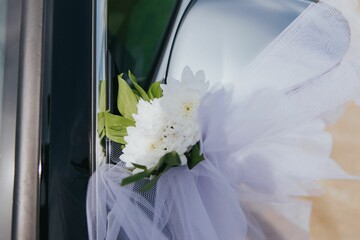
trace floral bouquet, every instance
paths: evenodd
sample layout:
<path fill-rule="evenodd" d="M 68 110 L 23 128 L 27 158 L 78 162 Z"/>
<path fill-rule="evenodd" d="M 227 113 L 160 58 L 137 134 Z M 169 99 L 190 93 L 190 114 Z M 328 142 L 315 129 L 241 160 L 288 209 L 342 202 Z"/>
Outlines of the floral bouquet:
<path fill-rule="evenodd" d="M 198 120 L 198 110 L 201 99 L 205 94 L 208 88 L 208 83 L 206 83 L 204 73 L 199 71 L 194 78 L 190 69 L 186 68 L 183 73 L 189 77 L 184 77 L 182 82 L 178 81 L 173 81 L 168 84 L 162 84 L 159 82 L 154 82 L 146 93 L 138 84 L 136 79 L 130 71 L 128 74 L 134 89 L 131 89 L 123 78 L 123 74 L 118 76 L 119 87 L 118 108 L 123 117 L 117 116 L 116 126 L 126 131 L 118 131 L 118 138 L 110 137 L 123 145 L 123 153 L 120 158 L 132 172 L 132 176 L 123 179 L 121 185 L 127 185 L 145 178 L 152 178 L 149 182 L 143 186 L 142 191 L 145 191 L 152 187 L 163 174 L 172 167 L 187 165 L 190 170 L 204 159 L 200 151 L 200 130 Z"/>

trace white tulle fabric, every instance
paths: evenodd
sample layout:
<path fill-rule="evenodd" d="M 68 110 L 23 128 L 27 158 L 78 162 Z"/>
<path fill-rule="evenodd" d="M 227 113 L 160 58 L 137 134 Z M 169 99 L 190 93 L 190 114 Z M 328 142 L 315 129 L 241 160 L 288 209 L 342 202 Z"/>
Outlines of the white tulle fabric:
<path fill-rule="evenodd" d="M 216 240 L 309 239 L 310 203 L 297 197 L 321 194 L 321 188 L 316 184 L 317 180 L 332 178 L 351 178 L 329 157 L 332 145 L 331 137 L 324 129 L 329 113 L 336 110 L 347 102 L 358 97 L 360 92 L 360 19 L 357 13 L 356 1 L 328 0 L 310 6 L 264 51 L 236 78 L 240 79 L 228 85 L 215 87 L 207 94 L 200 107 L 199 114 L 202 133 L 201 144 L 206 160 L 190 171 L 187 167 L 174 168 L 161 177 L 156 187 L 147 193 L 138 193 L 141 183 L 120 188 L 120 181 L 129 174 L 122 164 L 100 166 L 90 180 L 87 203 L 88 223 L 90 239 L 102 239 L 159 240 L 163 239 L 186 240 Z"/>

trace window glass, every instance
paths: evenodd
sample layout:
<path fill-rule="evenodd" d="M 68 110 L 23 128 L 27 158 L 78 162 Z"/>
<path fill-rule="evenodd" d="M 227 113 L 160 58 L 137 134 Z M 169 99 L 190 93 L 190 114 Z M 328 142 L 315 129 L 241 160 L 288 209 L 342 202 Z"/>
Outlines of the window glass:
<path fill-rule="evenodd" d="M 14 0 L 10 1 L 4 0 L 0 0 L 0 191 L 1 195 L 0 200 L 1 204 L 0 227 L 1 239 L 11 239 L 13 199 L 15 164 L 15 141 L 16 127 L 17 85 L 19 55 L 20 15 L 19 0 Z"/>
<path fill-rule="evenodd" d="M 154 73 L 156 69 L 163 45 L 167 35 L 168 27 L 170 26 L 171 18 L 177 6 L 178 1 L 174 0 L 108 0 L 108 47 L 116 65 L 116 72 L 121 73 L 130 70 L 133 72 L 142 86 L 146 87 L 152 79 Z"/>
<path fill-rule="evenodd" d="M 122 73 L 126 75 L 129 69 L 135 75 L 140 85 L 146 90 L 152 81 L 161 79 L 154 79 L 158 67 L 161 61 L 163 51 L 167 48 L 167 42 L 174 19 L 175 19 L 177 10 L 181 1 L 177 0 L 108 0 L 107 11 L 107 25 L 106 44 L 102 47 L 107 48 L 106 65 L 106 98 L 107 100 L 106 107 L 112 113 L 119 114 L 116 106 L 117 86 L 117 80 L 116 75 Z M 112 141 L 102 141 L 103 146 L 99 148 L 98 155 L 104 149 L 107 162 L 117 163 L 122 152 L 119 144 Z M 101 26 L 97 26 L 97 32 L 102 30 Z M 98 58 L 103 56 L 96 56 Z"/>
<path fill-rule="evenodd" d="M 6 13 L 7 5 L 6 0 L 0 0 L 0 106 L 2 106 L 2 98 L 4 77 L 5 51 L 5 47 L 6 27 Z M 0 110 L 0 112 L 0 127 L 1 125 L 1 121 L 2 115 Z M 1 133 L 1 128 L 0 130 L 0 135 Z"/>
<path fill-rule="evenodd" d="M 91 75 L 91 20 L 92 1 L 54 0 L 52 4 L 46 4 L 45 10 L 44 41 L 44 58 L 42 116 L 41 132 L 42 136 L 42 173 L 41 178 L 39 240 L 83 240 L 88 239 L 86 221 L 86 195 L 89 176 L 89 146 Z"/>

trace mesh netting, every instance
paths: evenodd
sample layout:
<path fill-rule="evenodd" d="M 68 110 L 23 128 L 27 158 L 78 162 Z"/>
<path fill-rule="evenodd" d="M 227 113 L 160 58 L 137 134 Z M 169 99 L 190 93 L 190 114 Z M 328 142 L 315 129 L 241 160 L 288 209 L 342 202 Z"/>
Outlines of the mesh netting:
<path fill-rule="evenodd" d="M 101 165 L 90 179 L 87 206 L 90 239 L 107 239 L 154 240 L 169 239 L 178 240 L 283 239 L 308 239 L 309 218 L 311 206 L 308 202 L 293 198 L 299 196 L 311 196 L 320 192 L 314 181 L 329 178 L 351 178 L 329 157 L 331 149 L 331 137 L 324 131 L 325 125 L 322 116 L 330 111 L 335 110 L 359 94 L 360 42 L 359 17 L 356 13 L 355 1 L 333 0 L 310 5 L 284 32 L 243 71 L 237 77 L 242 81 L 235 81 L 224 88 L 218 87 L 211 90 L 202 101 L 198 114 L 202 131 L 201 144 L 206 160 L 190 171 L 186 166 L 172 169 L 162 176 L 155 187 L 146 193 L 140 193 L 139 189 L 146 180 L 124 187 L 120 187 L 121 180 L 131 174 L 118 159 L 122 149 L 112 144 L 111 159 L 114 164 Z"/>

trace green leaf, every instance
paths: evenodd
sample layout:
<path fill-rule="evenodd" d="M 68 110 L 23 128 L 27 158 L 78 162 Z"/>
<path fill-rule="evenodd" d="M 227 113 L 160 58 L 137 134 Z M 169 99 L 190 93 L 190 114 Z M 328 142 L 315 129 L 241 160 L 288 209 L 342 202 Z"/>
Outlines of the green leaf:
<path fill-rule="evenodd" d="M 169 167 L 179 166 L 181 165 L 181 161 L 179 156 L 177 152 L 173 151 L 173 152 L 168 153 L 162 157 L 166 159 L 164 160 L 165 164 Z"/>
<path fill-rule="evenodd" d="M 181 161 L 179 155 L 174 151 L 164 155 L 159 161 L 157 165 L 154 170 L 150 170 L 151 175 L 156 175 L 156 176 L 143 186 L 140 190 L 142 192 L 148 191 L 149 190 L 155 185 L 162 175 L 170 169 L 170 168 L 179 166 L 181 165 Z"/>
<path fill-rule="evenodd" d="M 104 112 L 101 112 L 97 114 L 98 122 L 98 126 L 97 130 L 100 141 L 102 140 L 106 133 L 105 124 L 105 117 Z"/>
<path fill-rule="evenodd" d="M 123 179 L 121 184 L 122 186 L 139 181 L 140 180 L 148 177 L 152 175 L 155 177 L 148 182 L 144 184 L 140 190 L 142 192 L 148 191 L 150 189 L 156 184 L 160 177 L 172 167 L 176 167 L 181 165 L 181 161 L 179 156 L 175 151 L 165 154 L 159 161 L 159 162 L 156 167 L 148 170 L 145 170 L 147 168 L 144 166 L 132 163 L 136 168 L 144 169 L 145 171 L 143 172 L 138 173 Z"/>
<path fill-rule="evenodd" d="M 147 170 L 147 167 L 139 164 L 132 163 L 133 166 L 135 167 L 143 170 Z"/>
<path fill-rule="evenodd" d="M 148 93 L 148 94 L 151 100 L 152 99 L 157 98 L 161 98 L 163 94 L 162 90 L 160 86 L 161 85 L 161 81 L 157 81 L 157 82 L 152 83 L 149 88 Z"/>
<path fill-rule="evenodd" d="M 118 93 L 117 104 L 119 112 L 126 118 L 131 119 L 133 119 L 132 114 L 138 113 L 137 112 L 137 103 L 138 101 L 135 95 L 130 87 L 122 77 L 120 74 L 118 77 L 119 88 Z"/>
<path fill-rule="evenodd" d="M 188 165 L 189 169 L 191 169 L 193 168 L 202 161 L 206 159 L 204 157 L 201 153 L 200 155 L 200 147 L 198 142 L 196 145 L 194 145 L 190 153 L 190 159 L 188 159 Z"/>
<path fill-rule="evenodd" d="M 106 135 L 110 140 L 120 144 L 125 144 L 123 145 L 127 144 L 127 143 L 124 138 L 124 136 L 117 135 L 117 133 L 113 131 L 109 130 L 111 131 L 107 131 Z"/>
<path fill-rule="evenodd" d="M 127 136 L 127 127 L 134 126 L 135 126 L 135 124 L 134 120 L 130 119 L 120 116 L 112 114 L 108 112 L 104 112 L 106 136 L 111 140 L 118 143 L 122 144 L 126 144 L 126 142 L 124 139 L 125 136 Z"/>
<path fill-rule="evenodd" d="M 155 167 L 155 169 L 156 173 L 160 173 L 166 168 L 166 164 L 165 163 L 166 157 L 165 157 L 167 155 L 165 155 L 162 157 L 161 157 L 159 161 Z"/>
<path fill-rule="evenodd" d="M 139 93 L 141 98 L 142 98 L 146 101 L 150 101 L 150 99 L 147 94 L 141 87 L 140 84 L 139 86 L 135 77 L 131 72 L 129 69 L 128 74 L 128 75 L 131 81 L 135 88 L 138 92 Z"/>
<path fill-rule="evenodd" d="M 161 173 L 167 168 L 169 168 L 182 165 L 181 164 L 181 161 L 179 156 L 177 152 L 173 151 L 164 155 L 159 161 L 155 168 L 156 171 L 160 173 Z"/>
<path fill-rule="evenodd" d="M 140 98 L 140 94 L 139 93 L 136 89 L 132 89 L 132 90 L 134 94 L 137 99 L 138 102 Z"/>
<path fill-rule="evenodd" d="M 97 130 L 100 141 L 104 138 L 106 133 L 105 126 L 105 119 L 104 112 L 106 109 L 106 81 L 103 80 L 99 82 L 99 113 L 97 114 L 98 126 Z"/>
<path fill-rule="evenodd" d="M 117 115 L 109 113 L 108 111 L 104 113 L 104 115 L 106 120 L 106 124 L 109 126 L 120 126 L 124 127 L 135 126 L 135 121 L 132 119 L 131 119 Z"/>
<path fill-rule="evenodd" d="M 102 112 L 106 111 L 106 81 L 103 80 L 99 82 L 99 90 L 100 88 L 99 97 L 99 111 Z"/>
<path fill-rule="evenodd" d="M 145 192 L 149 190 L 153 187 L 155 186 L 161 175 L 157 175 L 159 176 L 156 176 L 148 182 L 142 186 L 142 189 L 141 187 L 140 192 Z"/>
<path fill-rule="evenodd" d="M 138 173 L 130 176 L 123 179 L 121 183 L 121 186 L 125 186 L 129 184 L 134 183 L 142 179 L 146 178 L 150 176 L 150 173 L 148 171 L 145 171 Z"/>

